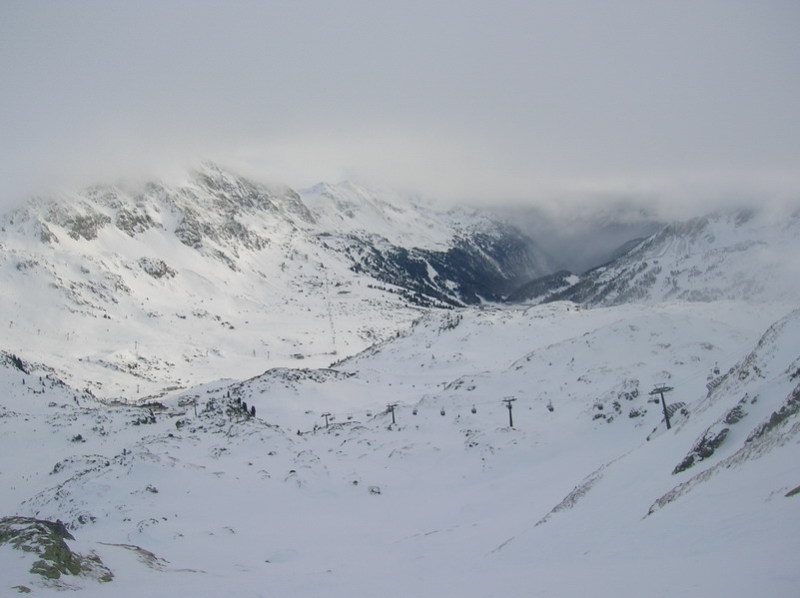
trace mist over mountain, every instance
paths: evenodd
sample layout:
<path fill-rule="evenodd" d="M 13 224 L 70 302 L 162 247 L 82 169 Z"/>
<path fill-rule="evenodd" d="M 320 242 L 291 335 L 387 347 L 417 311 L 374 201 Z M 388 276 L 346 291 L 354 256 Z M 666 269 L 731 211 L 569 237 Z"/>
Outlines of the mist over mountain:
<path fill-rule="evenodd" d="M 554 269 L 563 269 L 578 274 L 610 261 L 625 253 L 627 244 L 643 239 L 660 230 L 665 224 L 664 215 L 658 215 L 652 210 L 636 204 L 613 205 L 607 206 L 601 204 L 597 206 L 586 205 L 582 208 L 571 207 L 559 213 L 535 206 L 502 207 L 497 211 L 533 238 L 552 256 Z"/>
<path fill-rule="evenodd" d="M 134 383 L 140 397 L 159 388 L 195 383 L 200 372 L 213 379 L 214 361 L 243 375 L 256 374 L 267 355 L 273 364 L 288 365 L 301 357 L 321 366 L 338 354 L 355 352 L 404 328 L 425 306 L 452 307 L 500 300 L 517 286 L 550 270 L 550 257 L 519 230 L 484 211 L 460 209 L 441 211 L 418 199 L 378 194 L 352 183 L 318 186 L 301 194 L 285 186 L 260 184 L 207 163 L 176 185 L 153 182 L 132 186 L 97 185 L 72 194 L 39 198 L 2 217 L 3 312 L 8 314 L 6 347 L 17 354 L 60 364 L 62 375 L 105 396 L 129 392 Z M 111 378 L 99 384 L 89 370 L 113 371 Z M 74 351 L 95 348 L 82 354 L 79 368 L 73 363 Z"/>
<path fill-rule="evenodd" d="M 632 301 L 654 303 L 675 299 L 697 301 L 732 300 L 765 301 L 791 301 L 797 297 L 796 281 L 800 270 L 795 260 L 788 258 L 800 251 L 800 210 L 785 209 L 777 212 L 749 210 L 724 211 L 672 224 L 634 246 L 618 259 L 585 273 L 573 287 L 552 296 L 552 300 L 572 300 L 588 305 L 613 305 Z"/>
<path fill-rule="evenodd" d="M 800 13 L 797 2 L 405 1 L 206 2 L 195 0 L 116 2 L 0 2 L 0 595 L 108 597 L 479 598 L 798 596 L 800 544 L 800 118 Z"/>
<path fill-rule="evenodd" d="M 797 571 L 800 413 L 800 271 L 800 209 L 723 210 L 660 225 L 650 212 L 611 208 L 571 218 L 543 211 L 443 207 L 415 195 L 344 182 L 297 190 L 206 163 L 172 180 L 90 187 L 36 198 L 0 216 L 0 435 L 6 456 L 0 469 L 0 582 L 9 591 L 56 595 L 77 591 L 86 596 L 193 595 L 394 596 L 522 596 L 649 595 L 668 567 L 670 593 L 692 596 L 764 592 L 791 597 L 800 583 Z"/>

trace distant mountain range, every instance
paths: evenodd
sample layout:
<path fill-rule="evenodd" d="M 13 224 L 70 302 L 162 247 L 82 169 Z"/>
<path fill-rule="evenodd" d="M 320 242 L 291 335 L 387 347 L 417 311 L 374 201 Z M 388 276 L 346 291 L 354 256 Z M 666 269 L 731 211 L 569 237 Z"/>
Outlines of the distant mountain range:
<path fill-rule="evenodd" d="M 72 195 L 36 199 L 0 220 L 0 436 L 4 457 L 0 471 L 0 584 L 7 592 L 52 595 L 77 591 L 86 596 L 425 596 L 748 595 L 795 596 L 798 583 L 800 416 L 800 211 L 728 211 L 663 226 L 651 234 L 604 219 L 595 257 L 604 264 L 576 274 L 559 266 L 585 262 L 585 254 L 548 256 L 555 234 L 542 244 L 486 210 L 438 210 L 421 200 L 344 183 L 301 191 L 253 182 L 207 163 L 176 186 L 153 182 L 134 189 L 100 185 Z M 638 232 L 632 240 L 616 237 L 619 231 Z"/>
<path fill-rule="evenodd" d="M 633 241 L 621 249 L 620 256 L 579 276 L 563 272 L 537 279 L 522 286 L 509 296 L 510 300 L 543 302 L 567 300 L 590 306 L 607 306 L 635 302 L 651 304 L 671 300 L 703 301 L 726 300 L 769 301 L 792 301 L 798 297 L 798 280 L 800 265 L 792 256 L 800 255 L 800 211 L 770 211 L 735 210 L 719 212 L 666 226 L 649 238 Z"/>
<path fill-rule="evenodd" d="M 77 194 L 38 198 L 0 218 L 0 309 L 8 315 L 6 347 L 32 359 L 45 359 L 76 384 L 89 384 L 95 392 L 112 396 L 134 385 L 142 396 L 158 388 L 182 386 L 199 375 L 216 376 L 214 363 L 225 364 L 227 375 L 256 372 L 267 355 L 273 363 L 289 365 L 301 357 L 321 366 L 341 352 L 355 352 L 408 326 L 423 306 L 453 307 L 501 300 L 521 283 L 550 271 L 550 258 L 519 230 L 486 212 L 465 209 L 437 210 L 422 200 L 371 191 L 355 184 L 321 185 L 300 193 L 284 186 L 257 183 L 206 163 L 177 186 L 153 182 L 134 188 L 94 185 Z M 66 354 L 81 353 L 79 368 Z"/>
<path fill-rule="evenodd" d="M 76 385 L 110 398 L 131 392 L 140 397 L 223 376 L 245 377 L 261 370 L 266 359 L 273 365 L 290 366 L 303 358 L 305 365 L 322 366 L 402 331 L 425 309 L 509 302 L 535 303 L 566 300 L 586 305 L 613 305 L 635 301 L 742 299 L 754 300 L 795 298 L 798 266 L 789 256 L 800 254 L 798 213 L 777 215 L 741 211 L 715 214 L 663 227 L 654 235 L 596 255 L 613 261 L 582 274 L 555 269 L 566 257 L 555 258 L 513 224 L 491 212 L 473 209 L 440 210 L 418 198 L 371 190 L 352 183 L 324 184 L 299 192 L 284 186 L 258 183 L 206 163 L 175 186 L 153 182 L 134 188 L 98 185 L 75 194 L 37 198 L 0 218 L 0 307 L 7 316 L 5 348 L 28 359 L 43 360 Z M 620 230 L 642 230 L 614 224 L 608 214 L 598 223 L 608 238 L 619 239 Z"/>

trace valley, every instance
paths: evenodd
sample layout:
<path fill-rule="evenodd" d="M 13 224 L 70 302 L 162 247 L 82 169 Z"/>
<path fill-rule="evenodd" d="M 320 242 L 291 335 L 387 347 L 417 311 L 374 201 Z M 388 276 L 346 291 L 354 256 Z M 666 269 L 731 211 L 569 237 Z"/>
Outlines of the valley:
<path fill-rule="evenodd" d="M 445 213 L 351 186 L 319 186 L 308 192 L 266 188 L 209 166 L 180 190 L 153 187 L 142 196 L 104 190 L 82 197 L 82 219 L 42 202 L 5 217 L 2 245 L 4 335 L 0 347 L 0 484 L 0 576 L 5 590 L 52 596 L 75 590 L 86 596 L 343 596 L 580 596 L 591 594 L 622 596 L 794 595 L 797 586 L 800 401 L 800 295 L 793 260 L 800 240 L 797 215 L 715 215 L 669 226 L 603 268 L 570 275 L 569 288 L 505 302 L 504 291 L 547 273 L 548 256 L 482 213 Z M 476 273 L 495 283 L 496 300 L 481 299 L 474 286 Z M 22 529 L 39 531 L 31 551 L 13 547 Z M 668 386 L 669 430 L 655 387 Z M 480 259 L 450 263 L 454 246 Z M 69 549 L 43 549 L 61 538 Z"/>

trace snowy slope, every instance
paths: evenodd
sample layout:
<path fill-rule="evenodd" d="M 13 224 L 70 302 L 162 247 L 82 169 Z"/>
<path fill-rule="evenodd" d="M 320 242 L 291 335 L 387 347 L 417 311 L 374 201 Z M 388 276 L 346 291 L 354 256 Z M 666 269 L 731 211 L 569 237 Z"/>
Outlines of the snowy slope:
<path fill-rule="evenodd" d="M 5 331 L 0 348 L 33 360 L 44 360 L 75 387 L 89 388 L 99 396 L 133 399 L 159 395 L 166 390 L 226 377 L 244 378 L 264 370 L 265 364 L 322 366 L 402 330 L 419 315 L 419 304 L 456 304 L 496 293 L 490 286 L 531 274 L 536 265 L 526 257 L 534 250 L 522 238 L 480 214 L 439 213 L 393 196 L 391 203 L 354 186 L 326 187 L 339 204 L 327 208 L 285 187 L 260 185 L 209 164 L 190 174 L 182 185 L 151 183 L 135 189 L 101 186 L 60 198 L 39 199 L 3 218 L 0 234 L 0 302 Z M 482 244 L 501 247 L 511 237 L 516 244 L 516 255 L 485 254 Z M 348 228 L 334 215 L 356 210 L 361 216 Z M 393 227 L 402 232 L 389 239 L 381 236 Z M 453 252 L 463 259 L 456 268 L 448 257 Z"/>
<path fill-rule="evenodd" d="M 321 183 L 300 193 L 304 203 L 309 207 L 321 229 L 342 234 L 356 234 L 367 233 L 386 239 L 390 244 L 407 247 L 414 246 L 423 249 L 447 249 L 453 230 L 457 229 L 458 221 L 435 210 L 420 199 L 404 197 L 390 191 L 375 192 L 348 181 L 336 185 Z"/>
<path fill-rule="evenodd" d="M 303 199 L 315 214 L 323 243 L 348 257 L 357 271 L 404 290 L 402 294 L 409 302 L 426 306 L 457 306 L 501 301 L 522 282 L 552 270 L 552 258 L 517 228 L 484 211 L 459 208 L 441 212 L 419 198 L 402 197 L 389 192 L 375 193 L 348 181 L 335 186 L 322 184 L 302 193 Z"/>
<path fill-rule="evenodd" d="M 610 264 L 596 268 L 585 274 L 566 290 L 554 288 L 549 296 L 525 297 L 531 299 L 570 300 L 589 305 L 615 305 L 634 301 L 652 304 L 668 300 L 710 301 L 717 300 L 778 301 L 793 302 L 800 294 L 800 264 L 792 257 L 800 254 L 800 209 L 761 209 L 720 212 L 683 222 L 671 224 Z"/>
<path fill-rule="evenodd" d="M 600 591 L 625 585 L 625 595 L 750 595 L 763 591 L 782 596 L 795 595 L 799 580 L 793 560 L 799 547 L 796 497 L 800 472 L 797 466 L 800 400 L 798 327 L 800 312 L 794 312 L 771 327 L 748 354 L 721 377 L 710 380 L 708 396 L 688 404 L 689 417 L 670 430 L 592 472 L 546 516 L 508 542 L 503 565 L 533 558 L 542 561 L 543 583 L 557 584 L 567 568 L 564 564 L 579 561 L 583 570 L 596 572 Z M 697 447 L 707 438 L 717 438 L 721 429 L 730 430 L 716 449 L 689 469 L 676 471 L 688 452 L 697 458 Z"/>
<path fill-rule="evenodd" d="M 402 293 L 465 291 L 447 286 L 444 265 L 455 249 L 484 252 L 487 264 L 497 260 L 497 225 L 475 213 L 437 214 L 419 203 L 375 196 L 352 184 L 318 187 L 307 192 L 258 185 L 208 166 L 178 188 L 150 185 L 140 194 L 99 186 L 65 202 L 41 201 L 6 217 L 3 231 L 0 300 L 9 319 L 0 348 L 0 593 L 79 591 L 82 596 L 587 596 L 797 595 L 799 538 L 800 316 L 793 259 L 797 241 L 797 218 L 722 214 L 667 228 L 625 257 L 577 283 L 584 300 L 515 305 L 486 302 L 452 309 L 424 308 Z M 391 256 L 402 247 L 409 264 L 426 262 L 423 287 L 392 285 L 378 277 L 411 273 Z M 55 550 L 72 567 L 51 578 L 39 575 Z M 668 385 L 669 431 L 654 387 Z"/>
<path fill-rule="evenodd" d="M 508 595 L 577 596 L 596 591 L 618 596 L 733 594 L 755 586 L 776 596 L 790 596 L 798 584 L 796 498 L 784 496 L 798 485 L 796 403 L 800 313 L 783 318 L 739 303 L 632 306 L 587 310 L 564 303 L 517 309 L 473 309 L 427 315 L 410 330 L 328 370 L 273 369 L 248 381 L 202 386 L 150 407 L 105 406 L 39 375 L 36 365 L 5 360 L 2 439 L 10 454 L 31 456 L 2 469 L 9 492 L 3 495 L 3 512 L 66 522 L 76 538 L 70 547 L 83 554 L 96 553 L 115 578 L 104 584 L 88 576 L 64 576 L 57 582 L 42 582 L 6 554 L 2 577 L 43 592 L 46 587 L 77 587 L 85 595 L 174 594 L 263 596 L 268 595 Z M 684 472 L 672 472 L 704 435 L 747 396 L 746 413 L 715 453 Z M 667 400 L 685 402 L 688 416 L 677 416 L 669 433 L 648 390 L 665 381 L 676 388 Z M 659 586 L 662 559 L 672 573 L 669 588 Z M 787 404 L 791 410 L 764 431 L 759 431 Z M 514 429 L 502 399 L 513 397 Z M 387 404 L 396 403 L 394 425 Z"/>

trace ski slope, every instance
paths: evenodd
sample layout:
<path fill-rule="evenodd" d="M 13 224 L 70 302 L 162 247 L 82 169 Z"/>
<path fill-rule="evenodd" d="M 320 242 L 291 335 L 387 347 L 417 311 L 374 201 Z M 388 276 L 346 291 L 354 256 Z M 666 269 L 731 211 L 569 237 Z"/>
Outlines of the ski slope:
<path fill-rule="evenodd" d="M 800 314 L 781 304 L 679 303 L 587 309 L 570 304 L 430 312 L 406 332 L 326 369 L 273 369 L 246 381 L 212 383 L 170 396 L 154 406 L 106 405 L 40 375 L 34 364 L 27 375 L 9 362 L 3 367 L 2 436 L 6 454 L 26 457 L 3 460 L 3 512 L 65 522 L 75 536 L 69 547 L 82 554 L 95 553 L 115 577 L 106 583 L 85 575 L 44 581 L 26 572 L 32 557 L 3 548 L 0 573 L 8 588 L 21 584 L 43 595 L 78 588 L 82 595 L 315 596 L 368 595 L 419 596 L 748 595 L 759 589 L 775 596 L 793 596 L 800 580 L 794 563 L 798 548 L 797 496 L 785 496 L 800 484 L 795 412 L 765 432 L 762 428 L 798 391 Z M 714 430 L 738 404 L 745 412 L 713 454 L 680 473 L 672 473 L 708 430 Z M 676 412 L 668 432 L 648 391 L 661 382 L 674 387 L 667 401 L 685 403 L 686 415 Z M 513 397 L 513 429 L 503 399 Z M 241 401 L 256 408 L 256 417 L 246 417 Z"/>

